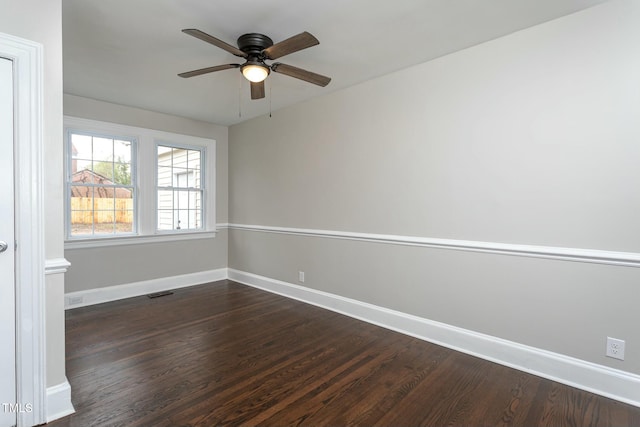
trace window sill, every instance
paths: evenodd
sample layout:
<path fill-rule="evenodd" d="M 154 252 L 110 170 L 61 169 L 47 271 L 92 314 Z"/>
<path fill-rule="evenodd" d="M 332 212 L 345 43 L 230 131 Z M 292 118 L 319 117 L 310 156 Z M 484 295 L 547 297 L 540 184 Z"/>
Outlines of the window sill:
<path fill-rule="evenodd" d="M 151 235 L 138 235 L 115 237 L 93 238 L 66 240 L 64 246 L 65 250 L 70 249 L 80 249 L 128 245 L 169 242 L 200 239 L 215 238 L 217 231 L 213 231 L 207 231 L 183 233 L 166 233 Z"/>

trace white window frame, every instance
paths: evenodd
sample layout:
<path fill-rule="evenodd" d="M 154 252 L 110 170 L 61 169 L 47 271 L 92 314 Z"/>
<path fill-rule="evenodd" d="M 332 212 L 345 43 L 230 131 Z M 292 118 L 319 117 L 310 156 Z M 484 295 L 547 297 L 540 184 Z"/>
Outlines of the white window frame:
<path fill-rule="evenodd" d="M 134 236 L 137 235 L 137 231 L 138 219 L 136 214 L 138 209 L 137 200 L 138 187 L 137 184 L 137 147 L 138 143 L 137 139 L 119 134 L 110 134 L 103 132 L 95 132 L 73 127 L 65 127 L 65 134 L 65 236 L 68 241 L 100 239 L 108 238 Z M 72 186 L 70 166 L 74 160 L 73 154 L 71 151 L 71 134 L 93 137 L 117 140 L 118 138 L 131 142 L 131 158 L 130 163 L 131 185 L 114 184 L 114 188 L 132 188 L 134 219 L 132 226 L 132 232 L 126 232 L 110 234 L 71 235 L 71 216 L 72 212 L 69 204 Z M 81 186 L 97 188 L 103 186 L 89 183 Z"/>
<path fill-rule="evenodd" d="M 68 135 L 70 130 L 86 133 L 106 135 L 135 139 L 137 142 L 133 156 L 136 164 L 131 167 L 136 170 L 135 191 L 137 195 L 135 210 L 137 229 L 134 235 L 111 235 L 87 238 L 66 238 L 65 249 L 73 249 L 180 240 L 207 238 L 214 237 L 216 233 L 215 202 L 215 166 L 216 140 L 198 137 L 118 124 L 74 117 L 64 116 L 65 135 Z M 203 209 L 202 229 L 178 230 L 157 230 L 157 145 L 169 145 L 179 147 L 189 147 L 203 149 L 204 159 L 202 163 Z M 65 143 L 65 175 L 69 171 L 71 156 L 69 145 Z M 65 202 L 66 209 L 65 228 L 69 226 L 69 200 L 67 195 Z"/>
<path fill-rule="evenodd" d="M 209 174 L 206 167 L 206 162 L 209 155 L 208 151 L 206 147 L 182 144 L 173 143 L 161 140 L 156 140 L 155 149 L 156 154 L 159 146 L 169 147 L 173 148 L 189 150 L 197 150 L 201 152 L 200 181 L 200 188 L 202 197 L 201 206 L 202 210 L 201 217 L 202 224 L 201 229 L 206 230 L 208 221 L 207 220 L 207 177 Z M 175 233 L 187 233 L 200 231 L 201 230 L 190 229 L 176 230 L 178 229 L 168 230 L 160 230 L 159 228 L 157 211 L 159 207 L 159 204 L 157 198 L 158 192 L 162 187 L 159 186 L 158 179 L 158 162 L 156 157 L 155 165 L 156 203 L 156 221 L 155 225 L 156 233 L 160 234 Z M 173 186 L 163 188 L 175 188 Z"/>

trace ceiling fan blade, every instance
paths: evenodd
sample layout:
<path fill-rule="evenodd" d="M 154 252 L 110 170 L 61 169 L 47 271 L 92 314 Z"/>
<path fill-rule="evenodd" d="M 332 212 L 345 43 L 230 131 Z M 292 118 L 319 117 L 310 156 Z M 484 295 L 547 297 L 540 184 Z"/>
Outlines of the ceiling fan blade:
<path fill-rule="evenodd" d="M 314 46 L 319 44 L 319 41 L 311 34 L 305 31 L 305 32 L 299 34 L 291 37 L 285 40 L 275 44 L 263 50 L 263 54 L 269 59 L 273 60 L 292 53 Z"/>
<path fill-rule="evenodd" d="M 299 68 L 293 66 L 280 63 L 275 63 L 270 66 L 272 71 L 309 82 L 323 87 L 328 85 L 331 80 L 331 78 Z"/>
<path fill-rule="evenodd" d="M 178 74 L 179 77 L 187 78 L 209 73 L 223 70 L 240 67 L 240 64 L 226 64 L 224 65 L 214 66 L 191 71 Z"/>
<path fill-rule="evenodd" d="M 261 99 L 265 97 L 265 86 L 264 81 L 260 81 L 262 82 L 250 82 L 251 90 L 251 99 Z"/>
<path fill-rule="evenodd" d="M 241 50 L 236 47 L 231 45 L 208 34 L 196 29 L 183 29 L 182 32 L 197 38 L 214 45 L 236 56 L 246 58 L 247 54 Z"/>

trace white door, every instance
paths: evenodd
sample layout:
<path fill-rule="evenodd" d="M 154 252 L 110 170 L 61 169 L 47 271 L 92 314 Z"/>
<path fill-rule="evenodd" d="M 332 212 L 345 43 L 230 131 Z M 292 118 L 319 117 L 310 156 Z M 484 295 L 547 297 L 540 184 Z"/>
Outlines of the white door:
<path fill-rule="evenodd" d="M 0 235 L 0 411 L 0 427 L 16 426 L 17 413 L 19 409 L 16 404 L 15 323 L 15 264 L 14 225 L 14 175 L 13 130 L 13 62 L 0 56 Z"/>

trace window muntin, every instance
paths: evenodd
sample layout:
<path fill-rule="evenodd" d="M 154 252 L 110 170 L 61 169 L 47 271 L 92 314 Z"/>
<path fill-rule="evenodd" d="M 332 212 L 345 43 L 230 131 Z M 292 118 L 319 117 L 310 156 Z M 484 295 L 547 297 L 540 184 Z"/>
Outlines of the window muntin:
<path fill-rule="evenodd" d="M 215 200 L 216 141 L 213 139 L 86 119 L 77 117 L 65 116 L 65 176 L 68 178 L 73 159 L 83 167 L 94 164 L 91 157 L 72 153 L 70 138 L 71 133 L 128 142 L 133 142 L 131 150 L 131 185 L 134 189 L 134 224 L 132 233 L 104 234 L 71 236 L 71 214 L 68 182 L 67 189 L 65 217 L 66 235 L 65 248 L 74 249 L 123 245 L 143 243 L 208 238 L 216 235 Z M 195 201 L 183 198 L 177 201 L 182 209 L 178 209 L 178 215 L 182 214 L 181 223 L 188 222 L 190 227 L 194 227 L 197 223 L 198 228 L 187 228 L 158 230 L 157 144 L 173 147 L 200 151 L 202 155 L 200 170 L 201 189 L 195 193 L 199 193 L 200 207 Z M 171 186 L 176 179 L 176 185 L 183 186 L 183 180 L 187 179 L 187 187 L 195 187 L 196 173 L 178 170 L 182 167 L 177 164 L 177 173 L 172 179 Z M 115 172 L 115 185 L 123 182 Z M 119 161 L 115 155 L 115 166 L 126 161 Z M 96 159 L 97 164 L 106 159 Z M 189 165 L 184 169 L 195 169 Z M 86 178 L 88 182 L 94 178 Z M 84 211 L 90 209 L 75 209 Z M 195 197 L 193 191 L 189 193 Z"/>
<path fill-rule="evenodd" d="M 135 206 L 136 193 L 135 188 L 135 139 L 112 135 L 101 135 L 78 131 L 69 130 L 67 136 L 69 160 L 67 166 L 67 185 L 68 217 L 67 232 L 68 238 L 95 238 L 134 234 L 137 228 Z"/>
<path fill-rule="evenodd" d="M 204 209 L 203 201 L 204 195 L 203 166 L 205 157 L 204 148 L 198 147 L 177 146 L 172 144 L 159 143 L 156 150 L 157 158 L 157 172 L 156 176 L 157 188 L 157 231 L 161 232 L 172 231 L 191 231 L 203 229 Z"/>

